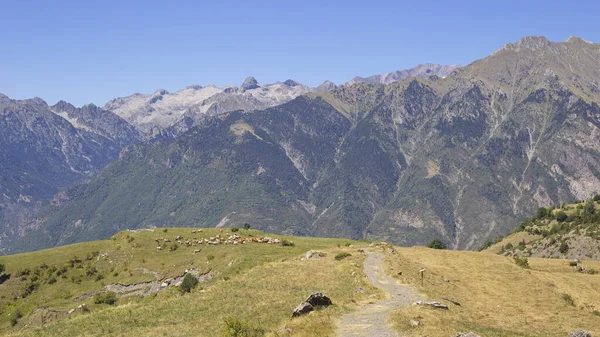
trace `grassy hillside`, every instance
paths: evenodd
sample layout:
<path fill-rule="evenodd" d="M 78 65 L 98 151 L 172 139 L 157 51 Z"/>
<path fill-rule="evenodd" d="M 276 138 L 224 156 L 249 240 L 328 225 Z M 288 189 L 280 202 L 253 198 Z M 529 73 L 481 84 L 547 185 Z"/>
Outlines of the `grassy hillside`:
<path fill-rule="evenodd" d="M 193 234 L 191 229 L 158 229 L 153 232 L 120 232 L 108 240 L 76 244 L 38 252 L 2 257 L 0 263 L 5 265 L 10 278 L 0 285 L 0 333 L 15 336 L 67 336 L 116 334 L 121 335 L 192 335 L 215 336 L 224 328 L 224 320 L 230 318 L 240 319 L 267 331 L 275 331 L 291 316 L 291 310 L 313 292 L 321 291 L 330 296 L 336 305 L 331 308 L 291 323 L 289 327 L 298 333 L 311 335 L 312 329 L 333 330 L 333 318 L 343 312 L 354 301 L 359 301 L 375 293 L 361 273 L 363 254 L 348 246 L 362 243 L 336 239 L 295 238 L 266 235 L 258 231 L 242 229 L 232 234 L 230 230 L 207 229 Z M 159 284 L 180 275 L 193 268 L 199 274 L 208 279 L 190 293 L 181 295 L 177 287 L 167 287 L 163 290 L 145 297 L 139 294 L 118 297 L 117 305 L 95 304 L 95 292 L 103 292 L 106 286 L 138 284 L 157 280 Z M 269 236 L 292 241 L 293 245 L 259 243 L 186 246 L 185 241 L 233 234 L 255 238 Z M 319 250 L 327 255 L 320 259 L 299 260 L 309 250 Z M 341 251 L 349 252 L 353 255 L 341 261 L 333 259 Z M 172 242 L 159 241 L 160 251 L 154 239 L 166 238 Z M 85 303 L 88 313 L 77 308 Z M 181 236 L 183 245 L 176 242 L 176 236 Z"/>
<path fill-rule="evenodd" d="M 518 256 L 552 258 L 563 258 L 583 260 L 600 260 L 600 196 L 596 196 L 593 200 L 582 201 L 572 204 L 564 204 L 559 207 L 539 208 L 533 217 L 522 222 L 513 233 L 490 247 L 486 250 L 507 256 Z"/>
<path fill-rule="evenodd" d="M 395 255 L 388 255 L 388 272 L 396 276 L 399 281 L 412 284 L 431 299 L 439 300 L 449 305 L 449 310 L 432 309 L 416 306 L 395 312 L 392 320 L 399 330 L 406 332 L 408 336 L 453 336 L 459 331 L 472 331 L 486 337 L 524 336 L 531 337 L 562 337 L 577 329 L 586 329 L 594 336 L 600 333 L 600 293 L 596 290 L 600 280 L 600 276 L 574 272 L 566 260 L 529 258 L 529 268 L 523 268 L 515 264 L 512 258 L 496 255 L 489 252 L 465 252 L 432 249 L 417 247 L 397 250 Z M 410 319 L 420 320 L 421 325 L 413 328 L 409 323 Z M 592 268 L 600 268 L 600 261 L 586 262 Z M 456 306 L 442 298 L 447 297 L 457 301 L 462 305 Z M 418 271 L 425 268 L 422 287 Z M 396 274 L 402 270 L 402 277 Z"/>
<path fill-rule="evenodd" d="M 340 239 L 326 239 L 269 235 L 254 230 L 208 229 L 193 233 L 196 229 L 157 229 L 153 231 L 121 232 L 107 240 L 84 243 L 24 254 L 2 257 L 0 261 L 6 268 L 0 290 L 0 334 L 11 336 L 190 336 L 232 336 L 224 334 L 225 327 L 240 324 L 257 332 L 256 336 L 335 336 L 337 322 L 342 314 L 357 309 L 358 305 L 383 299 L 382 293 L 371 285 L 363 274 L 364 248 L 386 251 L 386 271 L 401 283 L 411 284 L 428 298 L 450 304 L 448 311 L 412 306 L 394 312 L 391 319 L 394 327 L 407 336 L 451 336 L 460 331 L 472 331 L 484 336 L 559 337 L 577 329 L 586 329 L 594 335 L 600 333 L 600 295 L 597 291 L 600 275 L 575 272 L 566 260 L 529 258 L 527 268 L 518 266 L 511 257 L 497 255 L 491 250 L 472 252 L 429 249 L 421 247 L 403 248 L 381 245 L 367 248 L 367 243 Z M 145 282 L 168 282 L 187 271 L 203 279 L 190 293 L 181 293 L 179 287 L 171 286 L 147 296 L 121 289 Z M 335 305 L 297 319 L 290 319 L 291 310 L 307 296 L 319 290 L 331 297 Z M 270 237 L 285 240 L 285 244 L 252 243 L 233 245 L 186 245 L 186 241 L 214 238 L 218 235 L 226 238 L 231 235 L 252 239 Z M 119 291 L 116 304 L 94 303 L 98 292 L 104 296 L 106 288 Z M 317 250 L 324 253 L 324 258 L 304 259 L 307 250 Z M 586 267 L 600 269 L 599 261 L 584 261 Z M 352 254 L 344 259 L 336 259 L 339 252 Z M 444 297 L 461 302 L 460 307 L 449 303 Z M 408 324 L 411 319 L 421 321 L 417 328 Z M 419 269 L 425 269 L 423 281 L 419 276 Z M 85 303 L 87 310 L 77 309 Z"/>

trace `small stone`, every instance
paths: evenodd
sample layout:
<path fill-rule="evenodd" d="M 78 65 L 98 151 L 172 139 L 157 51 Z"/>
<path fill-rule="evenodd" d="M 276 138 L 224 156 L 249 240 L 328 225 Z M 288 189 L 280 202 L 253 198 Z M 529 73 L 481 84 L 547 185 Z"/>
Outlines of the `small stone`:
<path fill-rule="evenodd" d="M 412 318 L 409 322 L 410 326 L 416 327 L 420 325 L 420 322 L 417 320 L 413 320 Z"/>
<path fill-rule="evenodd" d="M 168 287 L 169 285 L 169 283 L 165 282 L 164 281 L 161 285 L 162 288 Z"/>
<path fill-rule="evenodd" d="M 75 310 L 76 309 L 70 309 L 68 312 L 68 314 L 72 314 Z"/>
<path fill-rule="evenodd" d="M 420 305 L 424 305 L 429 306 L 434 308 L 445 309 L 449 309 L 448 306 L 441 303 L 437 301 L 416 301 L 415 304 Z"/>
<path fill-rule="evenodd" d="M 588 331 L 582 330 L 577 330 L 579 331 L 574 331 L 569 334 L 568 337 L 592 337 L 592 336 Z"/>
<path fill-rule="evenodd" d="M 314 308 L 310 303 L 306 302 L 302 302 L 293 310 L 292 317 L 297 317 L 301 315 L 306 314 L 314 310 Z"/>
<path fill-rule="evenodd" d="M 458 333 L 455 337 L 482 337 L 472 332 L 460 332 L 462 333 Z"/>

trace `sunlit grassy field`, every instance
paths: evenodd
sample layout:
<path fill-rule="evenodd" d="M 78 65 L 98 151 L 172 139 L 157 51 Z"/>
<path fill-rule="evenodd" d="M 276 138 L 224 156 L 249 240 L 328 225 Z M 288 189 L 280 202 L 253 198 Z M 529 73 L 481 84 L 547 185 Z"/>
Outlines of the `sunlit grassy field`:
<path fill-rule="evenodd" d="M 11 336 L 102 336 L 107 335 L 130 336 L 217 336 L 224 329 L 224 319 L 235 318 L 259 327 L 271 335 L 320 336 L 333 334 L 335 318 L 375 292 L 362 273 L 362 262 L 366 254 L 357 252 L 357 248 L 367 244 L 343 239 L 323 239 L 296 237 L 286 237 L 242 230 L 236 233 L 241 236 L 284 238 L 293 242 L 295 246 L 283 246 L 279 244 L 252 243 L 244 245 L 202 245 L 191 247 L 180 246 L 176 251 L 157 250 L 154 238 L 167 237 L 199 238 L 229 234 L 226 230 L 206 229 L 201 233 L 191 234 L 191 229 L 168 229 L 168 232 L 123 232 L 108 240 L 72 245 L 39 252 L 4 257 L 0 259 L 10 273 L 25 267 L 33 269 L 43 263 L 50 265 L 61 265 L 77 256 L 82 260 L 82 268 L 70 268 L 65 279 L 59 277 L 56 283 L 42 285 L 25 299 L 15 299 L 26 282 L 17 277 L 13 277 L 0 286 L 3 295 L 2 332 Z M 202 283 L 189 294 L 182 295 L 174 287 L 144 298 L 140 296 L 120 297 L 117 306 L 94 304 L 92 298 L 73 300 L 83 293 L 101 289 L 104 284 L 116 283 L 127 284 L 152 280 L 155 276 L 141 272 L 140 267 L 159 273 L 158 279 L 182 274 L 187 268 L 195 268 L 202 272 L 210 271 L 213 276 L 209 282 Z M 309 295 L 318 291 L 322 292 L 333 298 L 334 306 L 299 319 L 290 320 L 292 309 Z M 91 312 L 82 314 L 78 311 L 63 318 L 41 325 L 41 308 L 60 310 L 75 308 L 82 303 L 86 303 Z M 86 277 L 78 284 L 71 281 L 70 277 L 89 269 L 88 265 L 93 265 L 104 278 L 100 281 Z M 300 260 L 309 249 L 323 251 L 327 255 L 321 259 Z M 9 321 L 16 309 L 23 315 L 14 327 L 10 327 Z M 334 256 L 343 250 L 353 255 L 341 261 L 334 260 Z M 87 260 L 87 255 L 99 251 L 97 256 Z"/>
<path fill-rule="evenodd" d="M 525 336 L 565 336 L 574 330 L 585 329 L 595 335 L 600 333 L 600 276 L 576 273 L 567 260 L 529 259 L 530 269 L 518 267 L 512 259 L 488 253 L 438 250 L 419 247 L 397 249 L 397 254 L 387 256 L 388 271 L 402 281 L 412 284 L 429 298 L 449 304 L 449 310 L 432 309 L 416 306 L 394 312 L 392 320 L 397 329 L 411 336 L 451 336 L 460 331 L 472 331 L 486 337 Z M 584 261 L 584 267 L 600 269 L 600 262 Z M 457 306 L 444 301 L 443 296 L 457 300 L 462 306 Z M 410 319 L 420 320 L 421 325 L 412 328 L 409 323 Z M 421 268 L 425 269 L 422 287 L 419 273 Z M 566 298 L 571 298 L 574 303 L 570 304 Z M 400 270 L 403 276 L 397 275 Z"/>

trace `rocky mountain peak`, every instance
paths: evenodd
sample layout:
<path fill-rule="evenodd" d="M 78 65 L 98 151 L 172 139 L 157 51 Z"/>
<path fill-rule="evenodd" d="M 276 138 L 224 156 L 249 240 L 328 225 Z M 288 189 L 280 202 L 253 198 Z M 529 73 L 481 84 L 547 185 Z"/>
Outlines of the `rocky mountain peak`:
<path fill-rule="evenodd" d="M 169 94 L 169 92 L 167 90 L 163 89 L 157 89 L 154 93 L 153 95 L 156 96 L 160 96 Z"/>
<path fill-rule="evenodd" d="M 76 111 L 76 107 L 69 103 L 63 100 L 61 100 L 51 107 L 52 110 L 57 111 L 63 111 L 69 113 L 74 113 L 72 112 Z"/>
<path fill-rule="evenodd" d="M 289 79 L 284 82 L 283 83 L 288 86 L 292 87 L 300 85 L 300 83 L 291 79 Z"/>
<path fill-rule="evenodd" d="M 259 87 L 257 80 L 253 77 L 251 76 L 246 78 L 240 87 L 242 90 L 243 91 L 255 89 Z"/>
<path fill-rule="evenodd" d="M 331 81 L 327 80 L 320 85 L 316 88 L 316 91 L 321 92 L 326 92 L 334 89 L 337 88 L 337 85 Z"/>
<path fill-rule="evenodd" d="M 184 88 L 186 89 L 199 90 L 203 89 L 203 86 L 199 85 L 190 85 Z"/>

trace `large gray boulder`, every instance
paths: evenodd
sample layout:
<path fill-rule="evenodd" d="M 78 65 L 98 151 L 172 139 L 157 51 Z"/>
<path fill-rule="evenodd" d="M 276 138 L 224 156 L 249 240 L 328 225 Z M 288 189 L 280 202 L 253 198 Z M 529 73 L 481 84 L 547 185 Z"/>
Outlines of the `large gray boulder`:
<path fill-rule="evenodd" d="M 327 306 L 332 305 L 332 302 L 330 298 L 325 295 L 321 293 L 314 293 L 307 298 L 305 302 L 309 303 L 313 306 Z"/>
<path fill-rule="evenodd" d="M 297 317 L 310 312 L 314 310 L 314 308 L 310 303 L 306 302 L 302 302 L 293 310 L 292 317 Z"/>
<path fill-rule="evenodd" d="M 476 334 L 472 332 L 463 332 L 459 333 L 455 336 L 453 337 L 481 337 L 481 336 Z"/>

